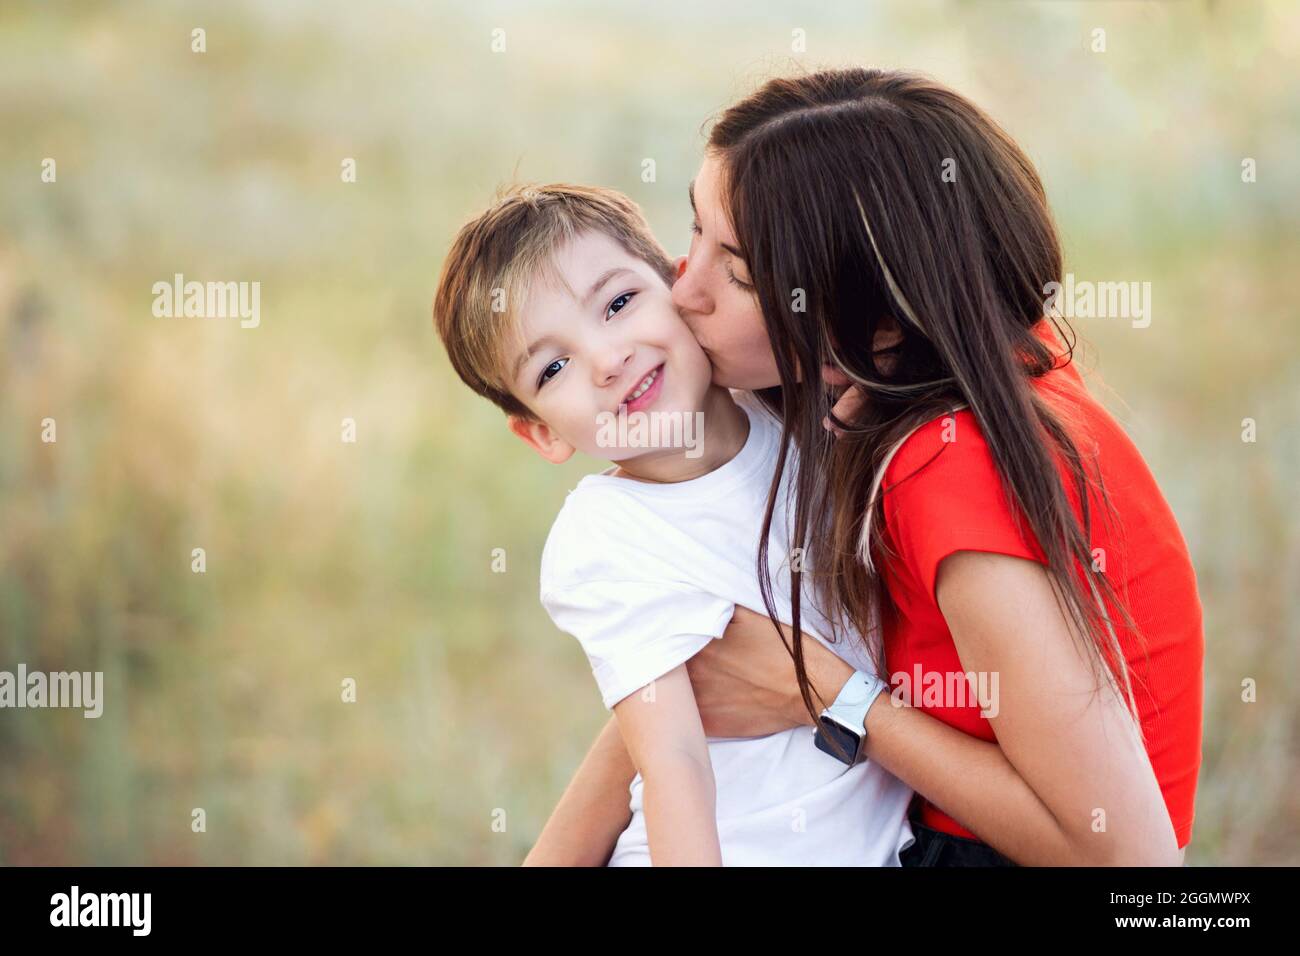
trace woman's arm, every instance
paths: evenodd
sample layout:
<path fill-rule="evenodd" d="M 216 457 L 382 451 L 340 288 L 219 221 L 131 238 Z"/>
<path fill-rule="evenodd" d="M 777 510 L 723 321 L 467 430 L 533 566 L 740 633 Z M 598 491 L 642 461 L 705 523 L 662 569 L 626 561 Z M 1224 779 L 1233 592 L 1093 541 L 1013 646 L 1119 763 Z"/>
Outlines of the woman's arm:
<path fill-rule="evenodd" d="M 865 719 L 867 757 L 882 766 L 1007 857 L 1021 864 L 1088 864 L 1073 854 L 1052 814 L 1007 759 L 996 743 L 979 740 L 883 693 L 872 704 Z M 790 656 L 776 641 L 768 617 L 746 610 L 715 645 L 730 643 L 730 648 L 712 647 L 692 663 L 691 674 L 699 673 L 711 689 L 708 694 L 696 691 L 708 733 L 743 737 L 748 719 L 793 726 L 813 724 L 798 695 Z M 852 666 L 816 642 L 804 640 L 805 661 L 816 698 L 829 705 L 853 672 Z M 717 659 L 721 653 L 748 660 L 745 680 L 716 676 L 735 669 Z M 759 685 L 768 701 L 762 712 L 749 713 L 739 700 Z M 712 706 L 725 722 L 723 730 L 714 729 L 709 721 Z M 791 629 L 781 626 L 789 641 Z"/>
<path fill-rule="evenodd" d="M 1175 832 L 1136 722 L 1109 680 L 1099 682 L 1082 648 L 1084 640 L 1067 622 L 1043 565 L 1031 561 L 997 554 L 961 551 L 950 556 L 939 565 L 935 592 L 965 671 L 998 676 L 999 705 L 989 719 L 1006 760 L 1051 816 L 1041 814 L 1037 841 L 1018 836 L 1015 823 L 996 807 L 981 808 L 971 827 L 1009 856 L 1031 862 L 1082 862 L 1091 864 L 1172 865 L 1180 862 Z"/>
<path fill-rule="evenodd" d="M 629 787 L 637 771 L 622 740 L 616 717 L 611 716 L 592 745 L 544 827 L 536 843 L 523 862 L 523 866 L 604 866 L 608 863 L 618 838 L 630 821 Z"/>
<path fill-rule="evenodd" d="M 1004 556 L 961 552 L 942 562 L 936 592 L 966 670 L 999 674 L 998 714 L 992 720 L 999 743 L 978 740 L 922 712 L 880 696 L 866 717 L 868 755 L 1006 856 L 1025 865 L 1177 864 L 1181 859 L 1169 817 L 1147 756 L 1121 703 L 1107 692 L 1098 692 L 1038 564 Z M 707 733 L 742 736 L 747 722 L 768 727 L 783 713 L 787 726 L 811 723 L 798 695 L 789 654 L 776 639 L 769 618 L 742 609 L 722 640 L 710 644 L 688 664 Z M 804 641 L 805 658 L 817 696 L 832 701 L 853 668 L 815 641 Z M 724 730 L 711 723 L 715 713 Z"/>
<path fill-rule="evenodd" d="M 1039 798 L 996 743 L 978 740 L 913 708 L 894 706 L 883 693 L 873 704 L 866 717 L 868 757 L 885 767 L 947 814 L 959 820 L 1001 854 L 1024 865 L 1102 865 L 1121 861 L 1105 859 L 1100 846 L 1078 845 L 1059 824 L 1049 807 Z M 1175 858 L 1161 861 L 1180 865 L 1183 855 L 1180 850 Z M 853 670 L 844 664 L 845 680 Z"/>

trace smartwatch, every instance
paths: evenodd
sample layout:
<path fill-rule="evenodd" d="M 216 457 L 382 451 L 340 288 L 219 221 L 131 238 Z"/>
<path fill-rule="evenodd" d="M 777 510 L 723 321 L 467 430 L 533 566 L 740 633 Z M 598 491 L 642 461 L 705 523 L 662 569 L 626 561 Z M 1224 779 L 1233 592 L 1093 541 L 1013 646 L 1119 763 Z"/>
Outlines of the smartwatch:
<path fill-rule="evenodd" d="M 862 758 L 866 736 L 864 722 L 868 710 L 876 698 L 888 686 L 880 678 L 856 670 L 841 689 L 834 702 L 820 714 L 821 732 L 814 732 L 815 746 L 852 767 Z M 842 753 L 825 740 L 828 736 L 840 746 Z"/>

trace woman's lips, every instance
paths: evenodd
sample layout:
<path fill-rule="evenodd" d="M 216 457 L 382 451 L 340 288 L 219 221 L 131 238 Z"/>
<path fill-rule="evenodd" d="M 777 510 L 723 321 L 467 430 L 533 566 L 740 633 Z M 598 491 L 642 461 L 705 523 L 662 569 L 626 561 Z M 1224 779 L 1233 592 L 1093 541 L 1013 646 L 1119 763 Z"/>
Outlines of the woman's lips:
<path fill-rule="evenodd" d="M 652 371 L 655 377 L 649 387 L 637 398 L 627 400 L 623 404 L 628 413 L 643 410 L 655 401 L 661 392 L 665 371 L 664 365 L 662 364 Z M 637 387 L 641 386 L 639 381 Z M 631 390 L 635 392 L 635 387 Z"/>

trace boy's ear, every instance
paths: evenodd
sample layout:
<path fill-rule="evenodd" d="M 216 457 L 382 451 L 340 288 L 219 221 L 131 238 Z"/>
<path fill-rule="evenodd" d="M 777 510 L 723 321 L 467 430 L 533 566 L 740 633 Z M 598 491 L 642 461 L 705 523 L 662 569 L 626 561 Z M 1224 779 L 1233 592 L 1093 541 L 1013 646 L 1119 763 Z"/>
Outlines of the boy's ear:
<path fill-rule="evenodd" d="M 554 464 L 562 463 L 571 457 L 575 449 L 544 422 L 515 415 L 509 415 L 507 419 L 510 430 L 547 460 Z"/>

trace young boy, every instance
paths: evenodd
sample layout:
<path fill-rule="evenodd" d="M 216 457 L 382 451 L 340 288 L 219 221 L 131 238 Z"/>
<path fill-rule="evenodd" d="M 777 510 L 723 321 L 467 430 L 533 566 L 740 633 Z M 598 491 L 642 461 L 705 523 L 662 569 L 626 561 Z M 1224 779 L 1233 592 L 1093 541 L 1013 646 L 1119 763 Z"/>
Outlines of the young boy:
<path fill-rule="evenodd" d="M 559 464 L 578 451 L 614 462 L 612 469 L 583 479 L 569 494 L 549 535 L 541 562 L 541 599 L 555 623 L 580 641 L 639 773 L 631 788 L 632 821 L 617 843 L 610 865 L 897 865 L 898 852 L 912 842 L 905 814 L 911 791 L 873 763 L 845 764 L 814 746 L 813 731 L 805 727 L 753 739 L 705 738 L 685 662 L 711 640 L 722 636 L 736 605 L 764 609 L 756 571 L 762 516 L 775 465 L 780 426 L 754 399 L 711 384 L 711 364 L 670 302 L 671 262 L 630 199 L 604 189 L 557 185 L 514 189 L 460 231 L 445 262 L 434 304 L 436 325 L 458 375 L 475 391 L 503 408 L 512 431 L 547 460 Z M 783 509 L 778 508 L 771 543 L 774 594 L 783 622 L 790 621 L 789 568 L 775 566 L 788 549 Z M 827 645 L 861 671 L 872 672 L 859 640 Z M 829 633 L 829 624 L 805 598 L 805 631 Z"/>

